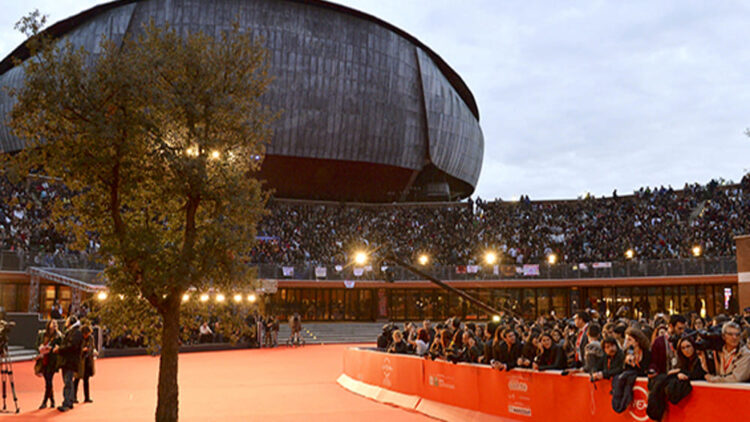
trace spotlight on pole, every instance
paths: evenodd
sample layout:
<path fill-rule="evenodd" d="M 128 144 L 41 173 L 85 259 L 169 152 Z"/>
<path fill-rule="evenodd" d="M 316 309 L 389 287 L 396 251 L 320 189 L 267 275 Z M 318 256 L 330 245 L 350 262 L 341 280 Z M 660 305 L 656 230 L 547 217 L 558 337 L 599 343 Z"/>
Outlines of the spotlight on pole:
<path fill-rule="evenodd" d="M 104 291 L 100 291 L 97 295 L 97 299 L 101 301 L 102 301 L 106 300 L 108 296 L 106 292 Z"/>
<path fill-rule="evenodd" d="M 253 293 L 252 293 L 247 296 L 247 300 L 251 303 L 255 303 L 257 299 L 257 296 Z"/>
<path fill-rule="evenodd" d="M 200 300 L 202 302 L 207 302 L 209 299 L 209 295 L 206 293 L 202 294 L 201 293 Z"/>
<path fill-rule="evenodd" d="M 625 253 L 625 257 L 628 259 L 632 259 L 634 256 L 634 251 L 631 247 L 631 249 L 628 249 Z"/>
<path fill-rule="evenodd" d="M 495 315 L 492 317 L 492 321 L 496 323 L 500 322 L 501 319 L 499 315 Z"/>
<path fill-rule="evenodd" d="M 553 265 L 557 262 L 557 256 L 553 253 L 548 255 L 547 260 L 548 264 Z"/>
<path fill-rule="evenodd" d="M 220 303 L 225 301 L 225 295 L 220 293 L 216 295 L 216 301 Z"/>
<path fill-rule="evenodd" d="M 242 300 L 242 295 L 240 294 L 235 294 L 233 298 L 236 303 L 240 303 Z"/>
<path fill-rule="evenodd" d="M 187 293 L 183 294 L 182 298 L 182 302 L 184 303 L 188 301 L 189 301 L 190 297 L 191 296 Z"/>

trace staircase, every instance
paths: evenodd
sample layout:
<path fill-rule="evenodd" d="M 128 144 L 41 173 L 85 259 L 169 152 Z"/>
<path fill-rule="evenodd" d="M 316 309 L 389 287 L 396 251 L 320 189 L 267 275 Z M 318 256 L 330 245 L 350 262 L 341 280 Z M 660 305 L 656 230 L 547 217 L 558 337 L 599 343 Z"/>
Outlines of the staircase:
<path fill-rule="evenodd" d="M 22 346 L 18 346 L 8 345 L 8 352 L 11 362 L 16 362 L 32 360 L 36 357 L 37 351 L 33 349 L 26 349 Z"/>
<path fill-rule="evenodd" d="M 366 323 L 356 322 L 348 323 L 344 322 L 326 323 L 303 323 L 302 328 L 302 335 L 306 344 L 352 343 L 375 343 L 378 336 L 382 331 L 383 322 L 377 323 Z M 291 334 L 288 324 L 281 324 L 278 339 L 279 345 L 284 345 Z"/>

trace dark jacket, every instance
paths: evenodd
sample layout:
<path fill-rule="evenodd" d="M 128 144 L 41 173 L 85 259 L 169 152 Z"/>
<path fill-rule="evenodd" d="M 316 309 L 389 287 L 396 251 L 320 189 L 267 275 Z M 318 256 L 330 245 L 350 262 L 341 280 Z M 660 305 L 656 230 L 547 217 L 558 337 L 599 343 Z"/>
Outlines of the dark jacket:
<path fill-rule="evenodd" d="M 652 369 L 658 373 L 666 373 L 671 369 L 670 364 L 670 358 L 667 353 L 668 349 L 672 354 L 676 353 L 671 349 L 671 347 L 666 336 L 659 336 L 654 341 L 651 348 L 651 361 L 648 369 Z"/>
<path fill-rule="evenodd" d="M 693 357 L 695 358 L 688 362 L 687 363 L 686 367 L 681 367 L 680 372 L 688 376 L 689 380 L 705 380 L 705 376 L 707 373 L 703 368 L 700 361 L 699 357 Z"/>
<path fill-rule="evenodd" d="M 518 358 L 522 356 L 523 345 L 518 342 L 514 343 L 509 349 L 507 342 L 502 342 L 495 348 L 495 354 L 494 359 L 506 365 L 508 370 L 517 367 L 517 362 Z"/>
<path fill-rule="evenodd" d="M 555 344 L 554 344 L 548 349 L 546 349 L 535 359 L 539 370 L 565 369 L 566 365 L 566 359 L 565 354 L 561 347 Z"/>
<path fill-rule="evenodd" d="M 632 366 L 627 364 L 628 363 L 624 364 L 624 370 L 632 370 L 636 372 L 638 376 L 646 376 L 648 371 L 651 360 L 651 354 L 649 350 L 644 350 L 642 356 L 641 361 Z"/>
<path fill-rule="evenodd" d="M 403 340 L 398 342 L 393 342 L 388 348 L 387 352 L 389 353 L 406 354 L 408 353 L 408 344 L 404 341 Z"/>
<path fill-rule="evenodd" d="M 87 339 L 82 338 L 81 355 L 80 363 L 79 364 L 78 375 L 80 378 L 93 376 L 95 374 L 94 343 L 94 337 L 91 333 Z M 84 353 L 83 348 L 89 349 Z"/>
<path fill-rule="evenodd" d="M 58 353 L 63 359 L 62 368 L 64 369 L 76 371 L 79 369 L 80 358 L 82 346 L 82 335 L 78 326 L 74 326 L 67 330 L 59 347 Z"/>
<path fill-rule="evenodd" d="M 44 355 L 40 355 L 37 359 L 41 362 L 41 371 L 46 373 L 50 372 L 54 373 L 59 369 L 60 359 L 58 354 L 52 353 L 51 349 L 60 344 L 62 336 L 58 330 L 49 338 L 45 337 L 45 330 L 39 330 L 36 347 L 38 351 L 40 346 L 45 345 L 50 347 L 50 351 Z"/>
<path fill-rule="evenodd" d="M 603 365 L 600 371 L 601 371 L 604 379 L 609 379 L 613 377 L 623 371 L 624 367 L 624 354 L 622 350 L 618 349 L 614 356 L 610 357 L 611 356 L 606 355 L 606 359 L 603 360 Z"/>

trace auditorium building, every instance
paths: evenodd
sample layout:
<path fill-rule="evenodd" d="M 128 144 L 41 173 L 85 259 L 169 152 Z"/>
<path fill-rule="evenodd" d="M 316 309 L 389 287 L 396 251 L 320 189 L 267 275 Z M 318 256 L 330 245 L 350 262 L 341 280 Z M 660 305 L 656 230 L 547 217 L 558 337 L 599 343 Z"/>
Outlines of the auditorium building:
<path fill-rule="evenodd" d="M 259 176 L 281 198 L 308 201 L 387 203 L 444 201 L 451 204 L 473 194 L 481 170 L 484 145 L 477 104 L 465 81 L 433 50 L 405 31 L 368 14 L 321 0 L 122 0 L 105 3 L 56 23 L 45 30 L 48 35 L 94 52 L 103 36 L 116 42 L 138 33 L 146 22 L 167 23 L 181 32 L 200 31 L 214 35 L 229 27 L 233 20 L 263 40 L 270 53 L 270 74 L 275 78 L 263 100 L 282 115 L 273 125 L 273 136 Z M 473 277 L 448 269 L 440 270 L 440 276 L 486 302 L 531 317 L 553 311 L 564 315 L 587 305 L 605 312 L 681 312 L 692 310 L 712 315 L 737 306 L 737 270 L 733 258 L 715 268 L 674 273 L 667 269 L 636 275 L 616 272 L 592 277 L 573 272 L 558 276 L 506 277 L 489 273 Z M 405 274 L 391 284 L 376 276 L 338 276 L 316 277 L 313 269 L 304 276 L 285 276 L 280 267 L 260 273 L 268 287 L 265 298 L 268 311 L 283 318 L 296 311 L 306 320 L 341 321 L 440 319 L 457 314 L 469 320 L 487 318 L 459 298 Z M 62 267 L 31 251 L 0 251 L 0 301 L 7 311 L 47 313 L 56 300 L 65 308 L 87 297 L 103 287 L 98 268 Z M 6 117 L 14 105 L 5 88 L 18 88 L 23 82 L 23 68 L 15 63 L 28 59 L 29 51 L 23 43 L 0 62 L 0 117 Z M 25 144 L 0 123 L 0 153 L 12 153 L 24 148 Z"/>

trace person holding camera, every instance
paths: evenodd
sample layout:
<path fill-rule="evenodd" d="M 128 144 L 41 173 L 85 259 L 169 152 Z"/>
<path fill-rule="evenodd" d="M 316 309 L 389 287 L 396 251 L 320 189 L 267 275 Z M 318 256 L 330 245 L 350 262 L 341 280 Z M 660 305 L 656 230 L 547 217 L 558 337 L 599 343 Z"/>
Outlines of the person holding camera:
<path fill-rule="evenodd" d="M 58 369 L 58 356 L 51 351 L 60 343 L 62 336 L 58 329 L 57 321 L 51 318 L 47 323 L 45 329 L 39 332 L 37 343 L 39 354 L 36 359 L 35 368 L 35 374 L 44 376 L 45 384 L 45 389 L 44 398 L 38 409 L 43 409 L 47 407 L 47 401 L 50 401 L 50 407 L 54 408 L 55 404 L 53 390 L 53 378 Z"/>
<path fill-rule="evenodd" d="M 733 383 L 744 382 L 750 379 L 750 350 L 746 345 L 742 345 L 740 340 L 741 332 L 739 324 L 732 322 L 727 322 L 722 327 L 721 332 L 724 345 L 720 350 L 714 353 L 715 373 L 705 375 L 706 380 L 713 383 Z"/>
<path fill-rule="evenodd" d="M 633 327 L 629 327 L 626 331 L 626 356 L 624 362 L 624 371 L 613 378 L 612 385 L 612 404 L 613 410 L 618 413 L 624 412 L 630 404 L 633 398 L 633 386 L 638 376 L 645 376 L 651 360 L 650 353 L 650 343 L 648 338 L 639 328 Z"/>
<path fill-rule="evenodd" d="M 696 349 L 693 336 L 684 336 L 678 340 L 675 347 L 676 351 L 675 363 L 666 374 L 656 374 L 652 366 L 649 372 L 649 387 L 647 414 L 652 420 L 661 420 L 666 408 L 667 399 L 671 404 L 677 404 L 691 392 L 692 388 L 689 380 L 703 380 L 708 368 L 704 351 Z"/>

